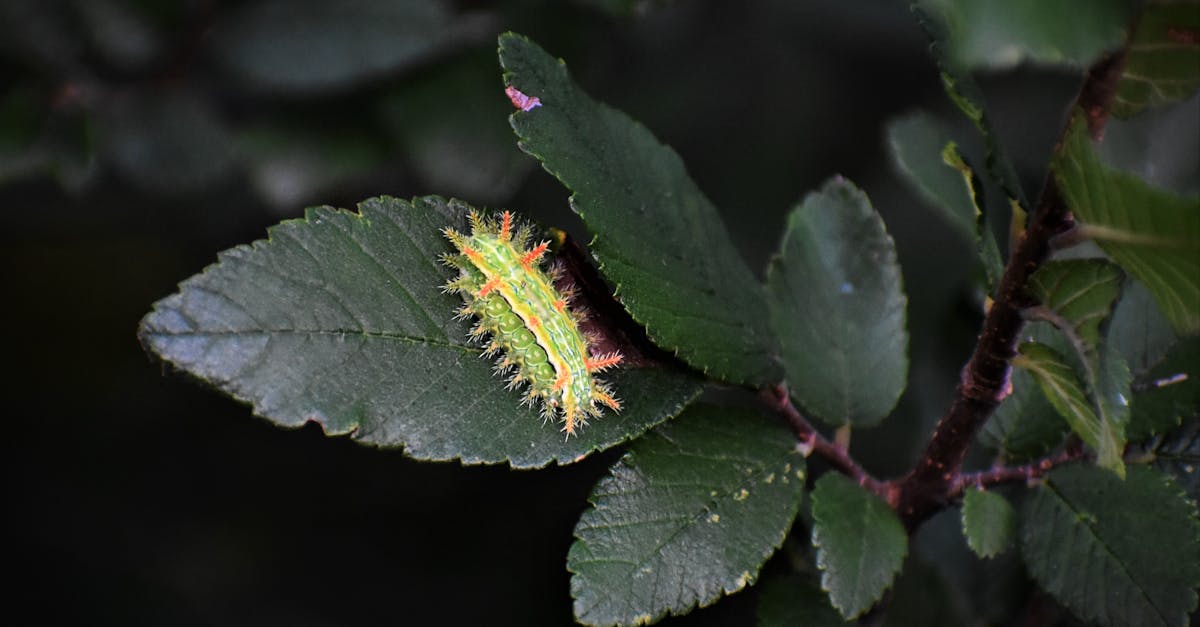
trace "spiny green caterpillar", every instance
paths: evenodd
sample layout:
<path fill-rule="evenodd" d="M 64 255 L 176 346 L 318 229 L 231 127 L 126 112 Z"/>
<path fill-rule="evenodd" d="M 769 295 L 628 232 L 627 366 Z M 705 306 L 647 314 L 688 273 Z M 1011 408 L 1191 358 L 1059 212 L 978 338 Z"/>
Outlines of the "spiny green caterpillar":
<path fill-rule="evenodd" d="M 444 292 L 461 294 L 465 303 L 456 313 L 461 318 L 476 316 L 479 322 L 470 330 L 470 339 L 481 342 L 490 335 L 484 357 L 505 353 L 496 361 L 496 372 L 509 376 L 506 386 L 511 390 L 528 381 L 530 387 L 521 402 L 530 406 L 540 398 L 542 417 L 560 419 L 569 438 L 590 417 L 600 416 L 598 403 L 619 412 L 620 404 L 609 387 L 592 376 L 617 365 L 623 357 L 617 352 L 593 356 L 589 351 L 589 336 L 578 328 L 584 314 L 567 307 L 574 295 L 570 289 L 560 293 L 553 284 L 561 271 L 556 267 L 547 275 L 536 264 L 548 247 L 548 241 L 527 249 L 531 233 L 528 226 L 514 227 L 512 212 L 503 212 L 498 223 L 470 211 L 472 233 L 468 236 L 447 227 L 442 232 L 460 253 L 444 255 L 443 262 L 460 270 L 460 275 L 443 286 Z"/>

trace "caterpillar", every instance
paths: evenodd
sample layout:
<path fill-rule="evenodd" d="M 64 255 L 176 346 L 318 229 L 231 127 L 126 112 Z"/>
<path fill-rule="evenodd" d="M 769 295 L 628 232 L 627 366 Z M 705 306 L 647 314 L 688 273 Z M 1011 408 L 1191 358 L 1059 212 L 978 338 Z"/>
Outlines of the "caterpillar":
<path fill-rule="evenodd" d="M 618 365 L 622 359 L 620 352 L 592 355 L 589 344 L 592 339 L 578 327 L 585 314 L 569 306 L 575 294 L 569 288 L 560 292 L 554 285 L 562 271 L 555 265 L 548 274 L 539 267 L 539 261 L 549 248 L 546 240 L 529 249 L 530 227 L 516 224 L 512 212 L 502 211 L 498 220 L 485 218 L 473 209 L 468 215 L 472 231 L 469 236 L 447 227 L 442 232 L 458 252 L 442 256 L 445 264 L 459 270 L 459 275 L 442 286 L 444 292 L 461 294 L 464 304 L 455 312 L 459 319 L 478 318 L 468 335 L 471 340 L 485 345 L 484 357 L 497 357 L 495 372 L 506 377 L 510 391 L 527 382 L 529 386 L 520 403 L 531 406 L 540 401 L 542 418 L 560 420 L 569 438 L 590 419 L 602 414 L 601 405 L 618 412 L 622 406 L 610 387 L 594 376 Z"/>

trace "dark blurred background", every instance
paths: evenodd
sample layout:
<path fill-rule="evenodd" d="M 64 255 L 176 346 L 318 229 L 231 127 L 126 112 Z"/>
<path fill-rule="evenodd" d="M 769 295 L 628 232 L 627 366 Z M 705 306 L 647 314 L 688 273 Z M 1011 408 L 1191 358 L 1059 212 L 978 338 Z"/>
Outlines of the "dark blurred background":
<path fill-rule="evenodd" d="M 620 451 L 537 472 L 412 462 L 399 451 L 376 450 L 324 435 L 315 426 L 287 432 L 250 415 L 250 410 L 165 369 L 141 350 L 134 333 L 141 316 L 224 249 L 263 237 L 267 227 L 319 203 L 347 207 L 376 194 L 458 196 L 476 205 L 512 208 L 587 237 L 567 206 L 567 192 L 515 146 L 495 53 L 497 33 L 516 29 L 564 59 L 584 89 L 640 120 L 682 155 L 691 173 L 720 208 L 752 268 L 764 269 L 789 207 L 831 175 L 844 174 L 867 191 L 896 239 L 909 293 L 913 367 L 909 389 L 891 421 L 855 437 L 855 452 L 883 477 L 903 472 L 944 406 L 977 328 L 967 249 L 897 178 L 884 141 L 885 122 L 916 107 L 933 109 L 965 129 L 944 99 L 924 34 L 901 1 L 430 1 L 0 0 L 0 271 L 4 288 L 8 405 L 3 457 L 6 507 L 7 614 L 38 624 L 141 625 L 560 625 L 572 620 L 565 557 L 585 496 Z M 1072 74 L 1024 69 L 983 77 L 997 123 L 1034 191 L 1076 82 Z M 756 593 L 751 589 L 667 625 L 751 624 Z"/>

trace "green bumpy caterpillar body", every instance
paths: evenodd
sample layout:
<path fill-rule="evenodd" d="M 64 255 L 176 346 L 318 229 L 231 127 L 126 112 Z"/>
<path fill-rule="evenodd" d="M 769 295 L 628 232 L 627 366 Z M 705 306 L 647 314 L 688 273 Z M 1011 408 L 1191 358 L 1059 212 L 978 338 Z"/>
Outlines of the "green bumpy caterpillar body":
<path fill-rule="evenodd" d="M 456 313 L 461 317 L 477 316 L 479 322 L 470 330 L 470 338 L 481 342 L 490 336 L 484 356 L 503 354 L 496 363 L 496 372 L 507 375 L 510 390 L 526 382 L 530 386 L 521 403 L 531 405 L 541 398 L 543 417 L 560 419 L 569 438 L 591 417 L 600 416 L 602 404 L 618 412 L 620 404 L 608 386 L 593 376 L 621 362 L 620 353 L 591 356 L 587 335 L 578 328 L 583 315 L 569 308 L 571 292 L 561 293 L 554 287 L 555 270 L 549 276 L 538 267 L 538 261 L 548 248 L 548 241 L 527 250 L 528 227 L 514 228 L 512 212 L 503 211 L 498 222 L 485 219 L 473 210 L 469 215 L 472 231 L 469 236 L 446 227 L 442 232 L 459 252 L 442 259 L 461 273 L 442 288 L 448 293 L 460 293 L 465 303 Z"/>

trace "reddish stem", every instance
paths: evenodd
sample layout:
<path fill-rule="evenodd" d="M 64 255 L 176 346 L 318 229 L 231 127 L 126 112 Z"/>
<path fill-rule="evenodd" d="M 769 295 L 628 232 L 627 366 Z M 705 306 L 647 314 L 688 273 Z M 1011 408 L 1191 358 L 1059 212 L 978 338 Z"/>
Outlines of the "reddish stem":
<path fill-rule="evenodd" d="M 971 487 L 986 488 L 1007 483 L 1022 481 L 1027 482 L 1040 478 L 1057 466 L 1083 458 L 1083 449 L 1077 442 L 1054 455 L 1048 456 L 1024 465 L 1009 467 L 998 467 L 979 472 L 959 474 L 952 483 L 948 496 L 949 500 L 957 500 L 962 497 L 965 490 Z"/>
<path fill-rule="evenodd" d="M 846 449 L 828 440 L 810 424 L 792 403 L 786 385 L 777 384 L 762 390 L 762 396 L 778 412 L 786 417 L 793 430 L 806 457 L 815 453 L 828 462 L 832 467 L 853 479 L 868 490 L 895 505 L 895 492 L 890 485 L 874 478 L 851 457 Z"/>

